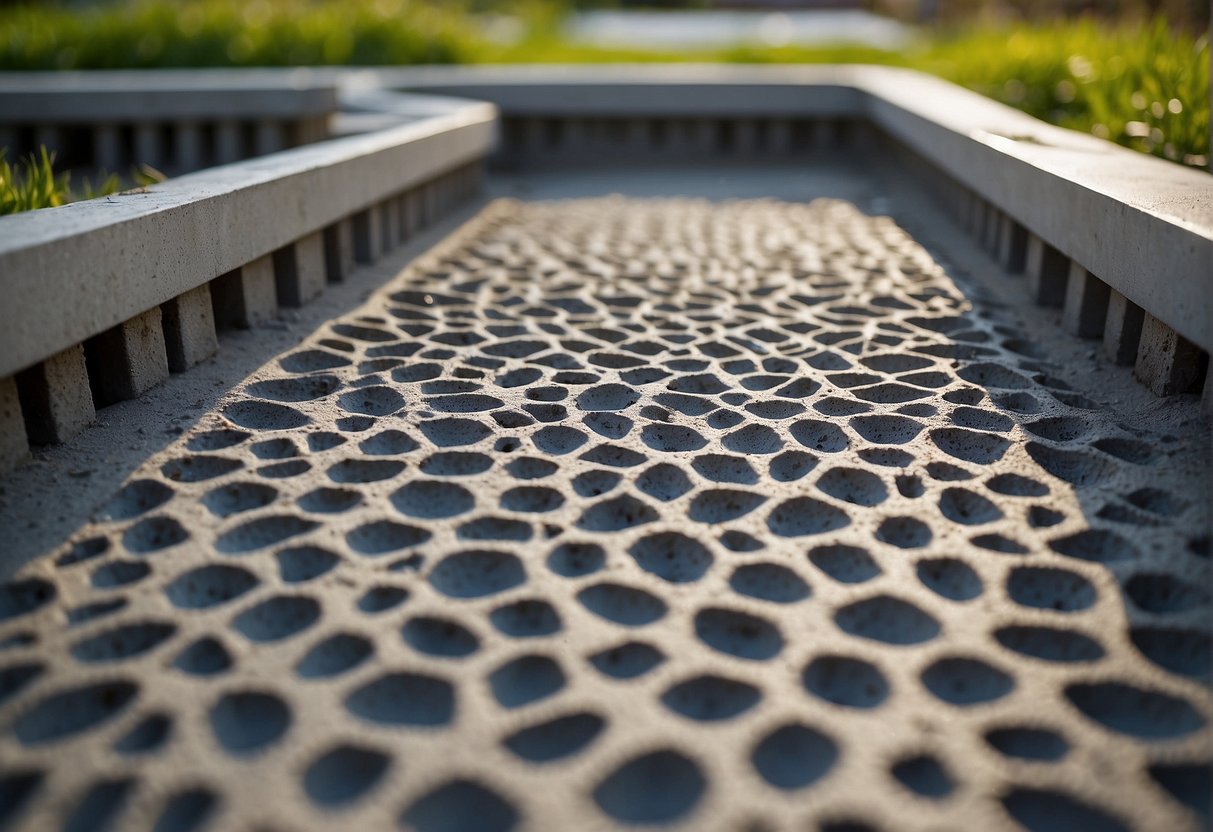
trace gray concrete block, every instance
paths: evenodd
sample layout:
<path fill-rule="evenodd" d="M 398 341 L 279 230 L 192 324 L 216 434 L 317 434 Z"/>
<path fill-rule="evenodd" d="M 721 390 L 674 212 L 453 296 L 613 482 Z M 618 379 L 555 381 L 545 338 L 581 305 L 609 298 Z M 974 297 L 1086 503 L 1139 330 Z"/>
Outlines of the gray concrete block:
<path fill-rule="evenodd" d="M 774 119 L 769 126 L 767 137 L 767 144 L 768 152 L 774 154 L 787 154 L 791 148 L 791 124 L 785 119 Z"/>
<path fill-rule="evenodd" d="M 1201 413 L 1207 417 L 1213 416 L 1213 360 L 1206 359 L 1206 368 L 1201 401 Z"/>
<path fill-rule="evenodd" d="M 380 225 L 378 218 L 378 212 L 374 205 L 356 213 L 351 217 L 354 261 L 358 264 L 370 264 L 375 262 L 381 250 L 379 241 Z"/>
<path fill-rule="evenodd" d="M 164 168 L 164 144 L 160 125 L 155 123 L 143 123 L 135 125 L 134 144 L 134 164 L 139 165 L 146 165 L 159 169 Z"/>
<path fill-rule="evenodd" d="M 256 155 L 266 155 L 284 149 L 286 145 L 285 132 L 281 123 L 268 120 L 260 120 L 255 122 L 254 137 L 254 150 Z"/>
<path fill-rule="evenodd" d="M 546 148 L 547 143 L 546 124 L 542 119 L 530 118 L 521 120 L 519 132 L 519 146 L 515 149 L 523 159 L 535 158 L 541 155 Z"/>
<path fill-rule="evenodd" d="M 213 318 L 217 329 L 247 329 L 262 324 L 277 315 L 277 295 L 272 257 L 268 255 L 216 278 L 209 283 Z"/>
<path fill-rule="evenodd" d="M 758 145 L 758 123 L 752 119 L 737 120 L 733 125 L 733 154 L 749 156 L 756 152 Z"/>
<path fill-rule="evenodd" d="M 1076 262 L 1071 261 L 1068 274 L 1066 293 L 1063 308 L 1063 326 L 1067 331 L 1084 338 L 1094 338 L 1103 336 L 1108 307 L 1110 288 L 1107 284 L 1093 276 Z"/>
<path fill-rule="evenodd" d="M 182 372 L 214 354 L 219 349 L 209 284 L 205 284 L 161 305 L 163 330 L 170 371 Z"/>
<path fill-rule="evenodd" d="M 93 148 L 94 166 L 104 171 L 115 172 L 119 170 L 124 166 L 125 158 L 121 143 L 121 139 L 118 126 L 103 124 L 96 127 L 93 131 Z"/>
<path fill-rule="evenodd" d="M 1157 395 L 1166 396 L 1189 392 L 1195 389 L 1207 369 L 1203 362 L 1207 360 L 1207 356 L 1194 344 L 1181 336 L 1157 318 L 1146 312 L 1141 328 L 1141 333 L 1133 374 Z"/>
<path fill-rule="evenodd" d="M 982 245 L 985 250 L 996 256 L 999 251 L 999 236 L 1001 231 L 1003 214 L 994 206 L 990 205 L 986 213 L 985 224 L 982 233 Z"/>
<path fill-rule="evenodd" d="M 161 320 L 163 315 L 157 306 L 85 342 L 86 362 L 95 405 L 101 407 L 138 396 L 168 378 L 169 370 Z"/>
<path fill-rule="evenodd" d="M 979 195 L 969 192 L 967 204 L 963 218 L 963 227 L 966 233 L 975 236 L 979 229 L 983 227 L 986 204 Z"/>
<path fill-rule="evenodd" d="M 1041 306 L 1061 307 L 1064 303 L 1069 273 L 1069 260 L 1063 254 L 1035 235 L 1028 235 L 1025 267 L 1030 295 L 1033 301 Z"/>
<path fill-rule="evenodd" d="M 401 243 L 405 243 L 409 238 L 409 233 L 407 211 L 407 194 L 401 194 L 394 198 L 395 204 L 395 209 L 394 214 L 396 221 L 396 238 Z"/>
<path fill-rule="evenodd" d="M 326 280 L 331 283 L 341 282 L 347 279 L 355 267 L 353 222 L 352 218 L 345 218 L 326 227 L 322 232 L 325 256 Z"/>
<path fill-rule="evenodd" d="M 246 157 L 241 126 L 237 121 L 223 120 L 217 123 L 215 127 L 215 143 L 214 156 L 218 164 L 225 164 L 235 162 Z"/>
<path fill-rule="evenodd" d="M 28 455 L 28 443 L 16 378 L 11 377 L 0 380 L 0 472 L 14 467 Z"/>
<path fill-rule="evenodd" d="M 399 242 L 397 236 L 396 203 L 395 199 L 387 199 L 376 206 L 380 227 L 379 237 L 381 254 L 388 254 Z"/>
<path fill-rule="evenodd" d="M 1004 214 L 1002 218 L 1003 227 L 1000 234 L 998 259 L 1004 269 L 1013 274 L 1021 273 L 1025 269 L 1027 251 L 1028 235 L 1026 229 L 1009 215 Z"/>
<path fill-rule="evenodd" d="M 17 380 L 29 441 L 41 445 L 61 443 L 72 438 L 95 420 L 95 411 L 83 345 L 78 345 L 49 358 L 45 361 L 20 373 Z"/>
<path fill-rule="evenodd" d="M 174 166 L 178 172 L 182 173 L 195 171 L 204 166 L 201 126 L 194 122 L 180 122 L 174 125 Z"/>
<path fill-rule="evenodd" d="M 1104 352 L 1110 360 L 1119 365 L 1133 364 L 1136 359 L 1143 323 L 1144 311 L 1114 289 L 1110 289 L 1103 339 Z"/>
<path fill-rule="evenodd" d="M 279 306 L 298 307 L 310 301 L 322 292 L 327 282 L 327 271 L 323 232 L 314 232 L 274 252 L 272 256 L 275 281 Z"/>
<path fill-rule="evenodd" d="M 7 377 L 253 261 L 368 206 L 394 196 L 435 175 L 489 152 L 494 137 L 496 112 L 487 104 L 384 93 L 388 106 L 402 98 L 413 113 L 369 134 L 351 135 L 244 163 L 237 169 L 214 169 L 171 179 L 137 196 L 78 202 L 55 212 L 29 212 L 0 219 L 0 281 L 4 286 L 4 300 L 0 302 L 0 377 Z M 190 118 L 185 114 L 163 119 L 169 125 L 185 121 L 213 124 L 222 107 L 207 117 Z M 6 91 L 0 98 L 0 123 L 13 108 Z M 233 141 L 241 136 L 240 121 L 227 115 Z M 270 100 L 263 118 L 284 121 Z M 193 72 L 171 76 L 187 87 Z M 75 304 L 63 300 L 79 295 L 83 286 L 90 290 Z M 12 87 L 11 81 L 0 77 L 0 92 Z M 155 75 L 163 87 L 168 76 Z"/>

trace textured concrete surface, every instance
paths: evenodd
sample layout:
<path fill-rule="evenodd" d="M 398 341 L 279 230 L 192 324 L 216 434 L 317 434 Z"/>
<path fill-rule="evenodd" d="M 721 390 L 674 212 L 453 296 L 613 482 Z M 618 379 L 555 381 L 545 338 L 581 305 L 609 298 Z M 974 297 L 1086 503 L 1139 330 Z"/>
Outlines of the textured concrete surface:
<path fill-rule="evenodd" d="M 367 74 L 394 88 L 464 95 L 497 103 L 506 118 L 622 119 L 856 119 L 865 120 L 939 168 L 949 176 L 1206 350 L 1213 346 L 1213 207 L 1206 173 L 1121 148 L 1102 139 L 1047 124 L 976 93 L 919 72 L 876 66 L 736 66 L 686 65 L 420 67 L 377 70 Z"/>
<path fill-rule="evenodd" d="M 269 828 L 586 829 L 664 823 L 689 829 L 1200 829 L 1210 774 L 1208 436 L 1191 397 L 1154 401 L 1122 371 L 1082 357 L 1092 349 L 1020 303 L 1023 288 L 919 208 L 859 179 L 815 183 L 834 197 L 812 201 L 606 198 L 551 201 L 569 181 L 514 183 L 528 201 L 501 201 L 366 302 L 268 363 L 114 491 L 96 495 L 96 517 L 0 590 L 2 802 L 15 829 L 55 828 L 75 818 L 112 818 L 123 827 Z M 626 182 L 638 194 L 664 187 L 642 175 Z M 701 182 L 705 196 L 729 192 L 718 175 Z"/>

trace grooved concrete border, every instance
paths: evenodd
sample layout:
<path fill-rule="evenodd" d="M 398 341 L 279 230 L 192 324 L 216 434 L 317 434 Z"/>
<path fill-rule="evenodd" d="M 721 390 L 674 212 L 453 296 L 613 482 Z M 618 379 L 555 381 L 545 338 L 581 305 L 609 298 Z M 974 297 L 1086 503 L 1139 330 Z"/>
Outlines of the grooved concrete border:
<path fill-rule="evenodd" d="M 130 121 L 136 122 L 251 117 L 263 118 L 321 116 L 336 110 L 338 95 L 331 74 L 304 69 L 270 70 L 186 70 L 0 73 L 0 123 L 88 124 L 99 122 Z"/>
<path fill-rule="evenodd" d="M 177 178 L 144 191 L 0 219 L 0 265 L 6 301 L 0 305 L 0 379 L 9 376 L 222 275 L 443 172 L 484 157 L 494 142 L 496 110 L 492 105 L 422 96 L 394 96 L 390 113 L 403 122 L 400 126 L 302 147 Z"/>
<path fill-rule="evenodd" d="M 1013 271 L 1026 269 L 1038 303 L 1064 304 L 1066 325 L 1089 337 L 1103 325 L 1105 349 L 1114 361 L 1137 361 L 1139 375 L 1159 393 L 1182 391 L 1213 342 L 1213 181 L 1209 176 L 1050 125 L 939 79 L 907 70 L 860 66 L 643 66 L 448 67 L 9 75 L 0 91 L 21 83 L 72 102 L 89 90 L 161 99 L 184 84 L 221 103 L 222 91 L 315 90 L 318 104 L 337 88 L 349 123 L 376 130 L 184 176 L 141 193 L 0 220 L 0 266 L 7 302 L 0 306 L 0 380 L 295 241 L 346 220 L 438 174 L 485 156 L 495 140 L 497 106 L 508 123 L 536 126 L 562 120 L 575 126 L 562 141 L 602 151 L 577 122 L 599 120 L 636 126 L 615 149 L 643 153 L 654 123 L 683 121 L 674 149 L 712 150 L 719 125 L 734 120 L 748 129 L 764 123 L 778 137 L 756 145 L 752 130 L 733 151 L 776 152 L 806 140 L 793 126 L 834 121 L 854 126 L 841 133 L 843 142 L 867 141 L 880 132 L 930 179 L 935 179 L 966 225 Z M 476 98 L 480 102 L 434 97 L 435 93 Z M 58 112 L 49 99 L 35 108 Z M 521 140 L 534 141 L 541 131 L 531 130 Z M 394 89 L 428 94 L 401 96 Z M 1151 326 L 1135 326 L 1146 314 Z"/>
<path fill-rule="evenodd" d="M 1058 128 L 945 81 L 910 70 L 868 66 L 645 66 L 493 66 L 386 69 L 373 72 L 374 81 L 385 87 L 470 96 L 496 103 L 505 118 L 743 117 L 748 116 L 856 118 L 867 121 L 949 175 L 952 179 L 1204 350 L 1213 349 L 1213 177 L 1138 153 L 1085 134 Z"/>

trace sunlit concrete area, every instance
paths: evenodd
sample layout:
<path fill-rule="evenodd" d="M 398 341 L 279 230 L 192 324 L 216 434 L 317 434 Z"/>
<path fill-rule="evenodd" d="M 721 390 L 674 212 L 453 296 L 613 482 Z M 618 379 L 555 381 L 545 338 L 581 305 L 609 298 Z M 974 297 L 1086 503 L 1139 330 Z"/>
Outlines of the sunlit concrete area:
<path fill-rule="evenodd" d="M 612 74 L 399 70 L 315 74 L 288 83 L 331 90 L 298 98 L 332 112 L 257 116 L 227 130 L 231 162 L 216 158 L 223 118 L 196 111 L 194 134 L 167 125 L 153 141 L 183 169 L 173 180 L 97 204 L 0 219 L 0 264 L 9 298 L 0 308 L 0 409 L 8 467 L 0 484 L 0 829 L 46 829 L 787 830 L 1202 830 L 1210 820 L 1210 450 L 1208 398 L 1210 212 L 1200 172 L 1107 150 L 951 87 L 966 109 L 914 94 L 939 82 L 830 69 L 809 75 L 619 68 Z M 54 126 L 86 164 L 98 147 L 122 155 L 139 132 Z M 65 310 L 61 287 L 92 270 L 98 284 Z M 199 166 L 188 172 L 180 135 L 195 135 Z M 1166 282 L 1140 265 L 1164 261 Z"/>

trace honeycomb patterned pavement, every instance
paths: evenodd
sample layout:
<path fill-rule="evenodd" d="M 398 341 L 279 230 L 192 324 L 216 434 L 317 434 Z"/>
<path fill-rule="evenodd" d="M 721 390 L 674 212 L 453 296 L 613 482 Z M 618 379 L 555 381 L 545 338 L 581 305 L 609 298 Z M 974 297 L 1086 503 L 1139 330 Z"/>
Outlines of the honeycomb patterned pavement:
<path fill-rule="evenodd" d="M 899 225 L 842 201 L 600 199 L 496 204 L 367 302 L 255 374 L 192 430 L 137 472 L 71 540 L 0 588 L 0 828 L 39 830 L 588 830 L 665 824 L 695 830 L 1192 830 L 1208 825 L 1211 738 L 1207 447 L 1123 423 L 1056 377 L 1035 343 L 1000 322 L 997 306 L 969 297 Z"/>

